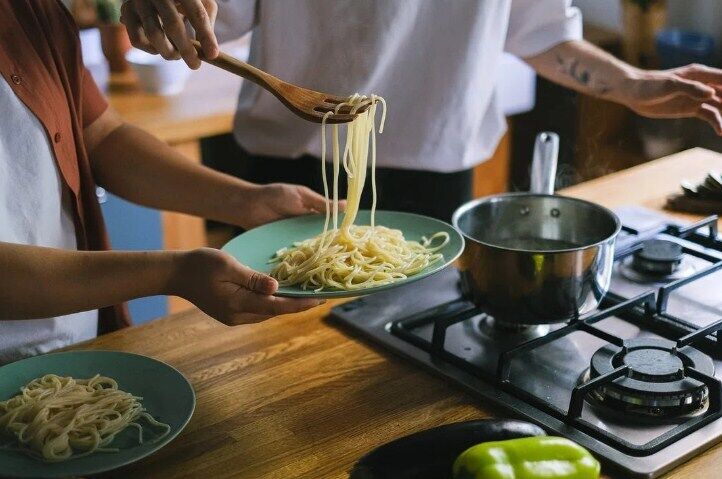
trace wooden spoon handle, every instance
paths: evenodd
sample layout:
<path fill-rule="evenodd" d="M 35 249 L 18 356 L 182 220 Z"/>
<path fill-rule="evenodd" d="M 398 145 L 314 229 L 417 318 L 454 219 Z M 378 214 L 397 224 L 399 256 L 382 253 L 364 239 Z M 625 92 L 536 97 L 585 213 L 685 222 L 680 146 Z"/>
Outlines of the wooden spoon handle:
<path fill-rule="evenodd" d="M 277 87 L 281 82 L 278 78 L 221 51 L 215 59 L 209 59 L 204 56 L 201 45 L 197 40 L 191 39 L 191 43 L 193 44 L 202 60 L 208 63 L 249 80 L 268 90 L 275 95 L 279 94 Z"/>

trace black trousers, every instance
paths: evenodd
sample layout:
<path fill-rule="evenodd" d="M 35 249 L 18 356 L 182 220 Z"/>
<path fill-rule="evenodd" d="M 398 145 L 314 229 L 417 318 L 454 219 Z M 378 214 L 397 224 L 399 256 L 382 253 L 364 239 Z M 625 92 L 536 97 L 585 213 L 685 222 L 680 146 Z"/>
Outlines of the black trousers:
<path fill-rule="evenodd" d="M 440 173 L 417 170 L 407 170 L 388 168 L 376 168 L 377 196 L 377 209 L 409 212 L 429 216 L 449 222 L 455 209 L 472 198 L 472 169 L 449 173 Z M 301 184 L 323 194 L 323 188 L 320 159 L 312 156 L 305 156 L 298 159 L 289 159 L 251 155 L 239 148 L 240 164 L 239 176 L 250 181 L 261 184 L 281 182 Z M 372 195 L 370 173 L 362 195 L 361 207 L 367 209 L 371 207 Z M 346 175 L 342 166 L 339 178 L 339 197 L 346 198 Z M 333 169 L 329 162 L 326 167 L 330 195 L 332 190 Z"/>

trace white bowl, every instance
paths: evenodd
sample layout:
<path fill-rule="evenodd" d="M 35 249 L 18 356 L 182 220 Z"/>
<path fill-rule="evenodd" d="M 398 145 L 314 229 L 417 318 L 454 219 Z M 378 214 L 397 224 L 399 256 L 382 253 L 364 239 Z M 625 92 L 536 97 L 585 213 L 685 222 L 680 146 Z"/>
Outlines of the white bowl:
<path fill-rule="evenodd" d="M 164 95 L 173 95 L 182 91 L 189 76 L 191 71 L 182 60 L 165 61 L 160 55 L 153 55 L 135 48 L 131 48 L 126 54 L 126 58 L 129 63 L 138 76 L 139 82 L 143 90 L 149 93 Z"/>

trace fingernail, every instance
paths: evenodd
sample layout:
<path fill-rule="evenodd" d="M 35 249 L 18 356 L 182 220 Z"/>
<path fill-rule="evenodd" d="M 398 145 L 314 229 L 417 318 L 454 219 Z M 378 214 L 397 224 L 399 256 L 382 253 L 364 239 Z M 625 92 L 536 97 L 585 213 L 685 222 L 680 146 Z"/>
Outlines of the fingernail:
<path fill-rule="evenodd" d="M 264 279 L 264 289 L 267 291 L 274 292 L 277 288 L 278 284 L 276 280 L 270 276 L 266 276 Z"/>

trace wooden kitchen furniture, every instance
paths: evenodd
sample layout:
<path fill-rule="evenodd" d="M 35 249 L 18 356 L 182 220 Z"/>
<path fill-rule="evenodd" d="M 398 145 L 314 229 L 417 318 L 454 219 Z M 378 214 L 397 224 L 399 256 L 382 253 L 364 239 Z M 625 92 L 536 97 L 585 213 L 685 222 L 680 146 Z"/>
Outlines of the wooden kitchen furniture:
<path fill-rule="evenodd" d="M 504 417 L 507 413 L 475 399 L 425 371 L 331 325 L 325 317 L 335 301 L 309 312 L 275 318 L 259 324 L 228 328 L 194 309 L 98 338 L 73 349 L 105 349 L 129 351 L 155 357 L 176 367 L 192 382 L 198 401 L 194 416 L 184 432 L 160 452 L 135 465 L 115 472 L 111 477 L 173 478 L 178 477 L 296 479 L 344 478 L 356 460 L 377 445 L 406 434 L 450 422 L 490 416 Z M 678 190 L 680 178 L 702 179 L 708 170 L 722 166 L 722 155 L 701 149 L 693 149 L 567 189 L 563 194 L 587 199 L 611 207 L 633 204 L 661 210 L 666 195 Z M 697 479 L 715 477 L 722 468 L 722 445 L 718 445 L 674 470 L 668 477 Z M 689 220 L 695 216 L 675 215 Z"/>

